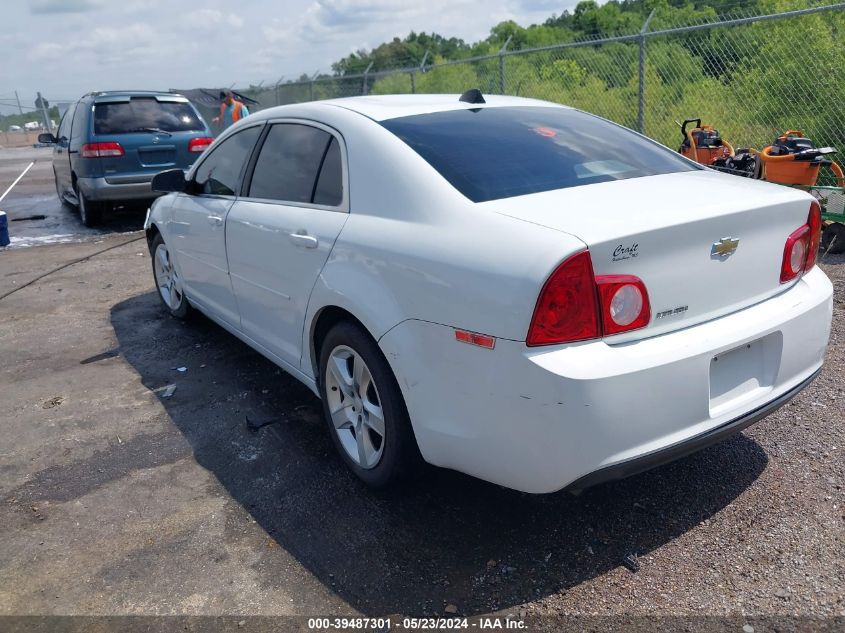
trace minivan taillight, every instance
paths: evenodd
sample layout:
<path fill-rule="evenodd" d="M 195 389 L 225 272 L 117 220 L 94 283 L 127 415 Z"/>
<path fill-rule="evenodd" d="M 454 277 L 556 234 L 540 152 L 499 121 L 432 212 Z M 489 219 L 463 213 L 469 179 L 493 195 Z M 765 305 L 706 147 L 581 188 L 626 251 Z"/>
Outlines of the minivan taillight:
<path fill-rule="evenodd" d="M 200 153 L 206 149 L 212 144 L 214 139 L 210 137 L 196 137 L 198 138 L 193 138 L 189 141 L 188 148 L 189 152 Z"/>
<path fill-rule="evenodd" d="M 116 142 L 101 142 L 97 143 L 84 144 L 80 149 L 80 157 L 85 158 L 112 157 L 120 157 L 124 156 L 124 151 L 121 145 Z"/>
<path fill-rule="evenodd" d="M 537 302 L 526 341 L 528 346 L 537 346 L 581 341 L 629 331 L 647 326 L 650 320 L 650 306 L 646 287 L 638 277 L 623 275 L 595 276 L 589 251 L 583 251 L 567 259 L 556 269 L 545 283 Z"/>
<path fill-rule="evenodd" d="M 807 223 L 794 231 L 787 239 L 784 250 L 781 269 L 780 282 L 785 283 L 791 281 L 803 273 L 811 269 L 815 264 L 820 241 L 821 225 L 821 210 L 818 201 L 812 201 L 810 208 Z"/>

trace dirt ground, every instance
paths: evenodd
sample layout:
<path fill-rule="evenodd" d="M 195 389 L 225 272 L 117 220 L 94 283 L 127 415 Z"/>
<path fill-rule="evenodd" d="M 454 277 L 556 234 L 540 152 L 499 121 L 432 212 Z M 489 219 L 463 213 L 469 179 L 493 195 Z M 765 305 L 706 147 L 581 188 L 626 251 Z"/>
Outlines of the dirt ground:
<path fill-rule="evenodd" d="M 731 439 L 677 462 L 624 481 L 601 485 L 582 494 L 525 495 L 433 468 L 419 483 L 385 495 L 368 491 L 344 469 L 319 418 L 319 403 L 308 390 L 204 317 L 184 324 L 165 315 L 152 288 L 149 254 L 139 233 L 105 233 L 72 243 L 0 251 L 0 296 L 63 264 L 115 247 L 52 273 L 0 300 L 0 424 L 0 615 L 120 615 L 143 614 L 264 615 L 420 615 L 509 613 L 534 619 L 559 615 L 812 617 L 845 618 L 845 426 L 845 257 L 829 255 L 821 265 L 837 286 L 833 333 L 824 373 L 790 405 Z M 640 571 L 632 572 L 622 561 L 627 554 L 637 555 Z M 176 393 L 165 399 L 162 390 L 172 383 Z"/>

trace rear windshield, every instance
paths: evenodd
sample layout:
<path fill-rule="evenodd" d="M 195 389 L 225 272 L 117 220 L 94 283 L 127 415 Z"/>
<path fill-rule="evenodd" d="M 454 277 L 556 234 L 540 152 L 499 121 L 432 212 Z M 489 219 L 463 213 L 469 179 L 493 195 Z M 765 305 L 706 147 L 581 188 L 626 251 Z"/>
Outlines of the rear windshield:
<path fill-rule="evenodd" d="M 383 120 L 382 125 L 409 145 L 457 189 L 473 202 L 480 202 L 601 182 L 692 170 L 696 168 L 673 152 L 630 131 L 599 118 L 579 111 L 564 108 L 530 107 L 496 107 L 455 110 Z"/>
<path fill-rule="evenodd" d="M 155 98 L 141 97 L 132 97 L 129 102 L 114 102 L 96 103 L 94 109 L 94 134 L 113 134 L 136 133 L 161 130 L 169 132 L 194 131 L 203 130 L 204 126 L 193 107 L 188 102 L 159 102 Z"/>

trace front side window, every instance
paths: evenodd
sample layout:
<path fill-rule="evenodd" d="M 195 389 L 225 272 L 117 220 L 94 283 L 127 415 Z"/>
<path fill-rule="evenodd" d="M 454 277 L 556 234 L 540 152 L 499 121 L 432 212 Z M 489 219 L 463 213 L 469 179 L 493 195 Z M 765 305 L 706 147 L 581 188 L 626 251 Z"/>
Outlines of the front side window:
<path fill-rule="evenodd" d="M 336 176 L 339 181 L 340 167 L 338 142 L 332 135 L 321 129 L 301 124 L 282 123 L 271 126 L 257 159 L 249 190 L 249 197 L 297 203 L 313 203 L 334 206 L 339 205 L 342 199 L 342 187 L 340 187 L 340 197 L 336 196 L 337 185 L 334 181 Z"/>
<path fill-rule="evenodd" d="M 592 115 L 568 108 L 520 106 L 516 107 L 487 107 L 439 112 L 385 120 L 381 124 L 410 146 L 460 192 L 474 203 L 602 182 L 698 169 L 673 152 L 632 132 Z"/>
<path fill-rule="evenodd" d="M 205 126 L 192 106 L 188 102 L 160 101 L 151 97 L 133 97 L 125 102 L 106 102 L 96 103 L 94 109 L 94 132 L 99 135 L 153 132 L 159 130 L 167 132 L 199 131 L 204 130 Z"/>
<path fill-rule="evenodd" d="M 71 123 L 76 106 L 75 102 L 74 104 L 70 106 L 63 116 L 61 120 L 57 134 L 59 139 L 63 138 L 69 140 Z"/>
<path fill-rule="evenodd" d="M 260 133 L 261 126 L 253 126 L 238 132 L 227 138 L 214 148 L 197 169 L 194 178 L 196 193 L 216 195 L 236 195 L 242 170 L 251 153 Z"/>

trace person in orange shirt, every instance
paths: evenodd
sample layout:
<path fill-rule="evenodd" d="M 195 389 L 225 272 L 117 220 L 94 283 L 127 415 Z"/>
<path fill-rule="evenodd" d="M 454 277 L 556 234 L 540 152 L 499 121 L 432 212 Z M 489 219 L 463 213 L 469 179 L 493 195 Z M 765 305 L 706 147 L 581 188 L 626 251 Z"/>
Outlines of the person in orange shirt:
<path fill-rule="evenodd" d="M 222 123 L 224 129 L 243 118 L 249 115 L 247 107 L 241 102 L 235 98 L 232 90 L 225 90 L 220 93 L 221 102 L 219 115 L 213 119 L 213 123 Z"/>

